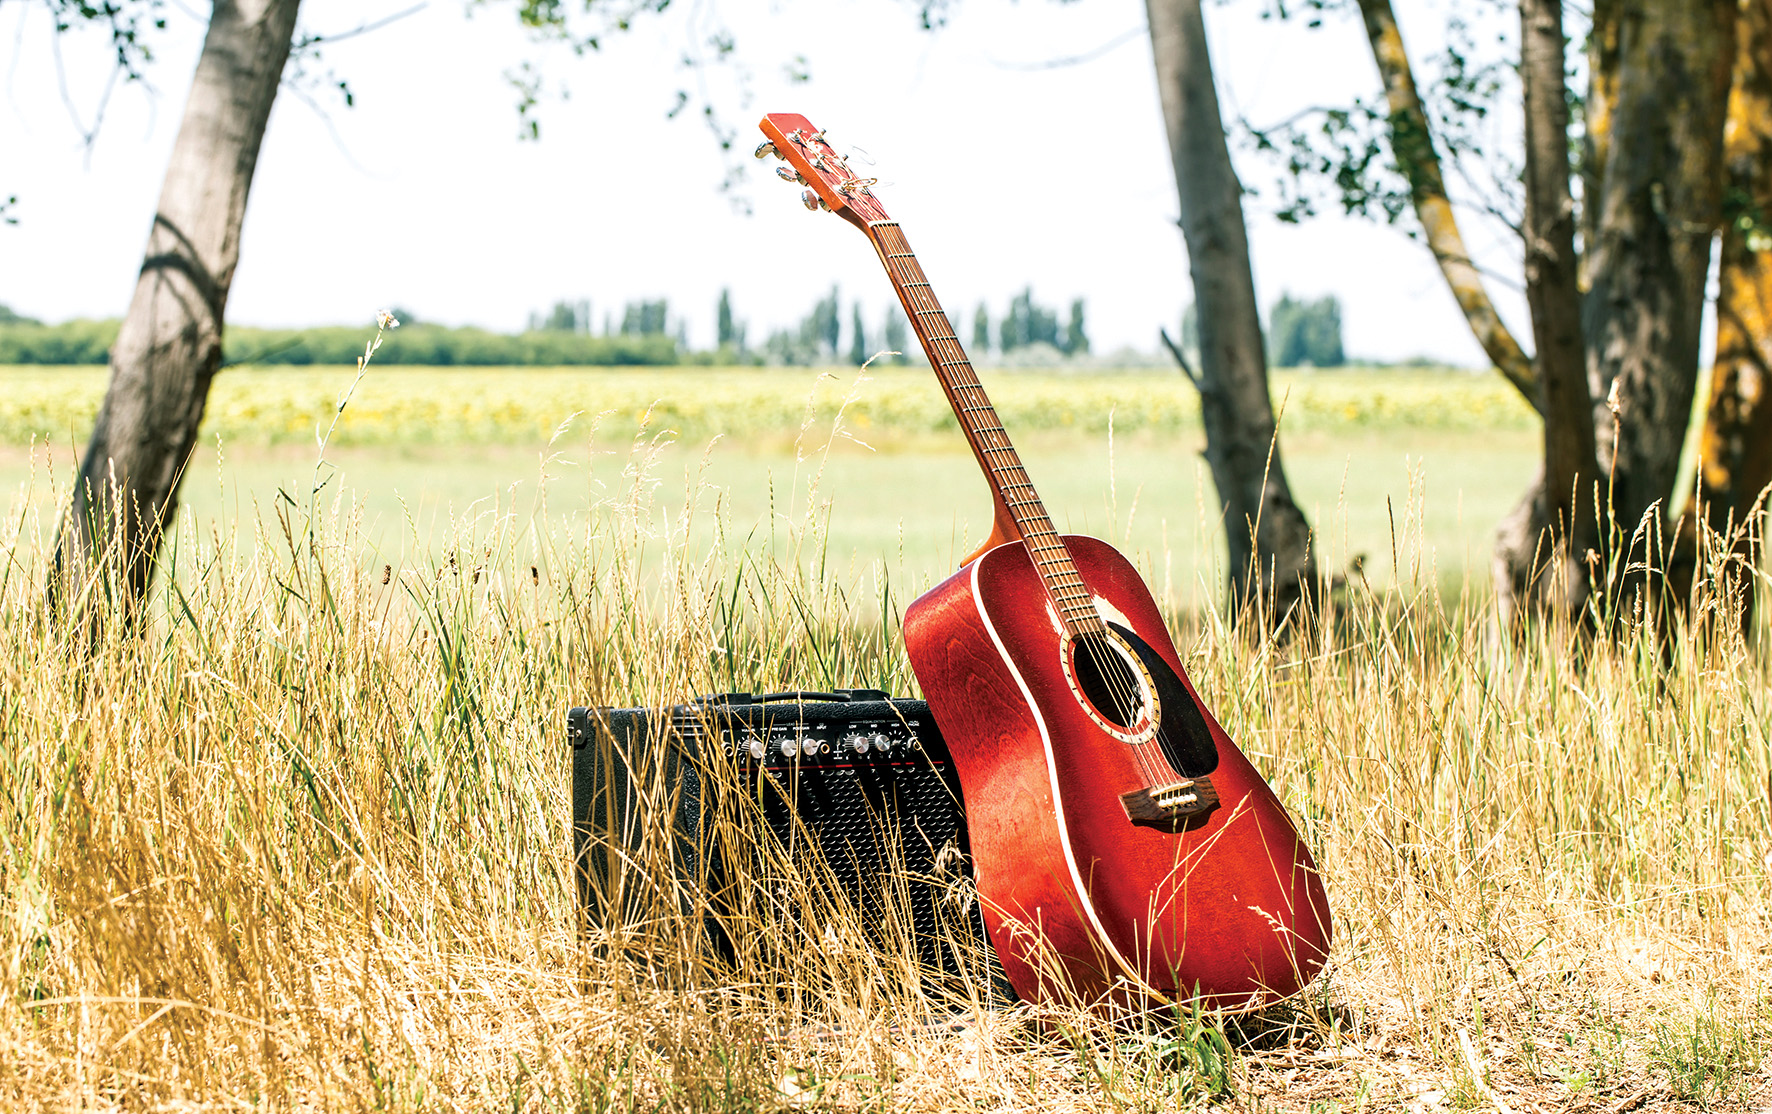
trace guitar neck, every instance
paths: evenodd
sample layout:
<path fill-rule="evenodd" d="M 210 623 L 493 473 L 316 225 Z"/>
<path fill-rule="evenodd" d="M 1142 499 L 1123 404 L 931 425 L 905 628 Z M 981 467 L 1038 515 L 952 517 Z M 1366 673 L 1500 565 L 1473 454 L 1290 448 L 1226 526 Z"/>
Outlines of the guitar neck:
<path fill-rule="evenodd" d="M 1067 629 L 1074 634 L 1102 632 L 1105 627 L 1067 549 L 1053 525 L 974 370 L 899 225 L 892 220 L 872 220 L 863 227 L 877 251 L 907 315 L 986 478 L 997 504 L 1008 512 L 1017 535 L 1028 550 Z"/>

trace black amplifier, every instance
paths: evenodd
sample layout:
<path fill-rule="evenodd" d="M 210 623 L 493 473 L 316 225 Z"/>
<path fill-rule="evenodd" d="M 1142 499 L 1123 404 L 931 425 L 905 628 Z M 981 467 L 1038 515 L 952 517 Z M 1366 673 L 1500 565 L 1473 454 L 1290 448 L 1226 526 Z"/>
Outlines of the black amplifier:
<path fill-rule="evenodd" d="M 973 889 L 962 799 L 950 758 L 925 702 L 891 697 L 879 690 L 716 695 L 665 709 L 572 707 L 567 718 L 573 753 L 573 813 L 577 875 L 583 907 L 590 925 L 634 927 L 676 910 L 703 929 L 714 952 L 729 961 L 777 962 L 787 953 L 822 947 L 837 924 L 861 930 L 884 956 L 914 953 L 926 976 L 938 971 L 976 985 L 979 975 L 1001 988 Z"/>

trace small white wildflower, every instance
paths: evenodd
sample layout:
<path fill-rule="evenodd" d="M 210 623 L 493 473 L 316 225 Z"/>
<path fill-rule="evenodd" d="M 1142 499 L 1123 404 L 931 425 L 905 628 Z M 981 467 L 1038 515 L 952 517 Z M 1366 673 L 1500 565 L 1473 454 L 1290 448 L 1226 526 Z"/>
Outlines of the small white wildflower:
<path fill-rule="evenodd" d="M 379 328 L 388 329 L 399 327 L 400 323 L 389 310 L 377 311 L 376 318 L 376 322 Z"/>

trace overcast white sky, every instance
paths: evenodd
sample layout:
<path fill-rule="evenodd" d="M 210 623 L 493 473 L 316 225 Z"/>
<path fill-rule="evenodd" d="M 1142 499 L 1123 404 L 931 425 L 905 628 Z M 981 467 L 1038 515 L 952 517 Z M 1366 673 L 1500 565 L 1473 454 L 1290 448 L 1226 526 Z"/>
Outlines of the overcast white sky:
<path fill-rule="evenodd" d="M 1155 348 L 1156 330 L 1192 299 L 1150 55 L 1141 0 L 960 0 L 946 30 L 923 32 L 907 0 L 681 0 L 584 58 L 535 48 L 518 30 L 508 4 L 433 0 L 407 19 L 327 48 L 319 67 L 349 81 L 357 107 L 316 91 L 323 113 L 287 92 L 277 100 L 255 182 L 228 316 L 238 323 L 285 326 L 366 321 L 378 307 L 406 306 L 428 320 L 511 330 L 558 299 L 590 299 L 598 319 L 632 299 L 667 296 L 697 345 L 710 342 L 717 292 L 727 285 L 753 339 L 798 320 L 833 283 L 879 318 L 891 292 L 864 237 L 834 216 L 805 212 L 797 192 L 755 163 L 743 191 L 755 210 L 745 217 L 719 191 L 721 156 L 697 118 L 664 119 L 678 89 L 699 81 L 678 60 L 722 23 L 734 32 L 747 81 L 715 71 L 706 89 L 751 147 L 763 111 L 798 111 L 873 160 L 880 198 L 906 230 L 945 305 L 967 320 L 982 299 L 996 316 L 1024 285 L 1054 307 L 1085 297 L 1095 349 Z M 17 193 L 17 227 L 0 227 L 0 302 L 41 319 L 119 315 L 127 304 L 203 30 L 200 0 L 174 0 L 150 73 L 152 89 L 119 87 L 90 151 L 80 141 L 106 83 L 106 43 L 87 33 L 55 44 L 40 4 L 0 0 L 0 198 Z M 1350 355 L 1391 360 L 1422 354 L 1470 366 L 1483 361 L 1425 250 L 1395 230 L 1329 216 L 1298 228 L 1279 224 L 1254 200 L 1249 215 L 1259 296 L 1339 294 Z M 1262 0 L 1206 6 L 1224 104 L 1262 123 L 1378 88 L 1358 24 L 1338 17 L 1316 32 L 1259 19 Z M 541 142 L 519 143 L 513 91 L 502 75 L 528 57 L 541 59 L 550 87 L 571 95 L 543 101 Z M 410 7 L 419 0 L 306 0 L 303 28 L 332 35 Z M 1404 5 L 1404 30 L 1425 52 L 1444 32 L 1442 3 Z M 1506 233 L 1474 227 L 1474 250 L 1502 274 L 1519 273 Z M 1493 291 L 1518 330 L 1524 317 L 1518 298 L 1499 285 Z M 1271 173 L 1239 154 L 1246 183 L 1265 187 Z M 812 80 L 799 85 L 786 70 L 803 55 Z M 1055 68 L 1040 64 L 1081 55 L 1089 60 Z"/>

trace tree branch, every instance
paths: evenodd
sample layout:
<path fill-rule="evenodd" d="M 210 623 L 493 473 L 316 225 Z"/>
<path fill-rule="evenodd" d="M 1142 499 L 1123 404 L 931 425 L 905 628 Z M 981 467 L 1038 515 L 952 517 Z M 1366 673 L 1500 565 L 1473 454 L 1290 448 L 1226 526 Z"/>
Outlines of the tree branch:
<path fill-rule="evenodd" d="M 1411 199 L 1430 248 L 1475 337 L 1496 368 L 1536 410 L 1542 405 L 1531 361 L 1496 313 L 1479 271 L 1472 265 L 1447 194 L 1443 173 L 1390 0 L 1359 0 L 1373 55 L 1384 83 L 1389 108 L 1392 151 L 1411 188 Z"/>
<path fill-rule="evenodd" d="M 1181 371 L 1199 393 L 1204 394 L 1206 390 L 1200 377 L 1193 371 L 1182 350 L 1168 335 L 1165 328 L 1160 327 L 1159 331 L 1161 340 L 1176 361 Z"/>

